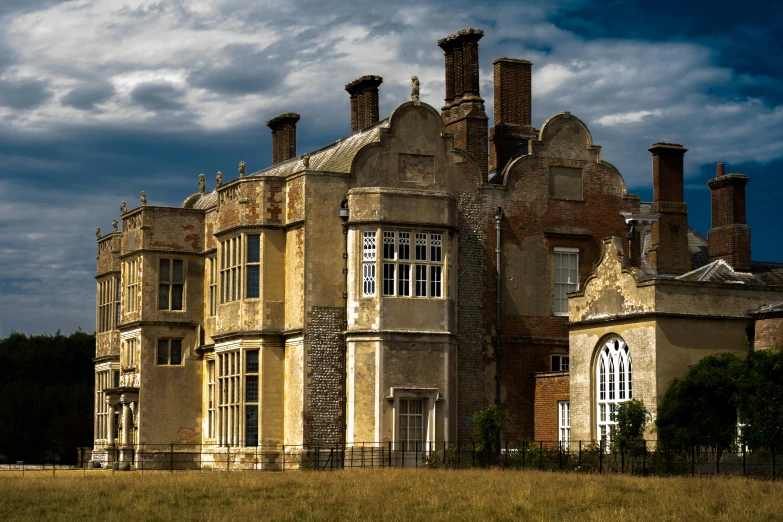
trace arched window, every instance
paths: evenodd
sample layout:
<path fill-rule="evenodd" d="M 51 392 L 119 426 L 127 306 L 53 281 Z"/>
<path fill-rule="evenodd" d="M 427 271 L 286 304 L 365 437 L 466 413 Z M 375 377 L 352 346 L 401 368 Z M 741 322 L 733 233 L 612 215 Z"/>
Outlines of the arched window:
<path fill-rule="evenodd" d="M 596 364 L 597 402 L 597 420 L 599 440 L 610 440 L 611 427 L 616 424 L 613 413 L 621 403 L 632 399 L 632 363 L 628 346 L 621 338 L 615 336 L 606 340 L 600 350 Z"/>

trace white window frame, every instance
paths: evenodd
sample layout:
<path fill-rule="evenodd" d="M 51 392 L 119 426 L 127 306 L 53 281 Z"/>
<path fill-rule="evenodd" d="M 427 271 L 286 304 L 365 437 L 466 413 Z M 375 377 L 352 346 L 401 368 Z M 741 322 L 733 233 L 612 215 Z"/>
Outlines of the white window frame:
<path fill-rule="evenodd" d="M 554 371 L 569 371 L 570 367 L 570 356 L 567 354 L 552 354 L 551 357 L 551 364 L 550 368 Z M 558 369 L 556 370 L 554 369 L 555 365 L 555 360 L 559 361 L 558 362 Z M 565 366 L 565 368 L 562 367 Z"/>
<path fill-rule="evenodd" d="M 376 294 L 377 280 L 376 273 L 378 233 L 377 230 L 364 230 L 362 233 L 362 294 L 363 297 L 374 297 Z"/>
<path fill-rule="evenodd" d="M 564 449 L 568 450 L 568 446 L 570 442 L 570 401 L 558 401 L 558 442 L 562 443 Z"/>
<path fill-rule="evenodd" d="M 578 290 L 579 288 L 579 249 L 567 247 L 555 247 L 553 250 L 553 312 L 555 316 L 568 316 L 568 302 L 567 293 Z M 558 260 L 562 260 L 564 257 L 575 260 L 575 267 L 568 266 L 564 267 L 558 264 Z M 567 270 L 566 278 L 562 278 L 562 271 Z"/>
<path fill-rule="evenodd" d="M 611 336 L 602 344 L 596 360 L 595 376 L 596 380 L 596 403 L 597 439 L 609 442 L 611 438 L 611 428 L 618 423 L 614 419 L 614 413 L 619 405 L 633 399 L 632 360 L 629 347 L 620 336 Z"/>
<path fill-rule="evenodd" d="M 208 316 L 212 317 L 216 315 L 217 308 L 218 276 L 218 271 L 217 256 L 213 255 L 207 258 L 208 293 Z"/>
<path fill-rule="evenodd" d="M 206 439 L 215 439 L 216 402 L 216 363 L 215 359 L 210 359 L 206 361 L 207 387 L 207 422 Z"/>
<path fill-rule="evenodd" d="M 449 278 L 449 271 L 446 266 L 450 267 L 449 236 L 445 231 L 382 230 L 383 248 L 381 255 L 381 296 L 386 297 L 399 297 L 423 299 L 446 299 L 448 285 L 444 289 L 444 277 Z"/>
<path fill-rule="evenodd" d="M 404 397 L 399 399 L 398 408 L 396 412 L 398 425 L 397 436 L 397 441 L 405 451 L 424 451 L 427 437 L 426 424 L 427 416 L 426 399 L 419 397 Z M 420 437 L 411 437 L 411 430 L 418 430 Z M 419 426 L 411 426 L 412 422 Z M 414 412 L 412 408 L 419 410 Z"/>

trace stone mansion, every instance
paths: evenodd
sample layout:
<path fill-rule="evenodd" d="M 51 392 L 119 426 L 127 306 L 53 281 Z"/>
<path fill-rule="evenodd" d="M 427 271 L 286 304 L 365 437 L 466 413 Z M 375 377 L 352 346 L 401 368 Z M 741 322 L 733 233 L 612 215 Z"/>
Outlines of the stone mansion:
<path fill-rule="evenodd" d="M 295 139 L 299 114 L 285 113 L 270 120 L 273 165 L 250 174 L 241 162 L 236 178 L 219 174 L 211 191 L 202 173 L 197 190 L 178 207 L 147 206 L 144 192 L 137 208 L 122 207 L 112 233 L 98 234 L 94 460 L 105 461 L 109 449 L 130 464 L 136 444 L 199 445 L 208 448 L 448 441 L 470 438 L 469 416 L 496 401 L 509 415 L 505 437 L 517 440 L 595 440 L 609 437 L 612 408 L 633 397 L 642 399 L 653 414 L 670 381 L 707 354 L 728 351 L 744 353 L 747 338 L 756 350 L 783 343 L 783 265 L 751 260 L 749 227 L 745 221 L 745 175 L 718 172 L 710 182 L 713 226 L 706 239 L 689 228 L 683 193 L 684 146 L 665 142 L 651 145 L 654 200 L 648 204 L 628 192 L 621 173 L 605 159 L 585 124 L 567 111 L 552 116 L 536 128 L 531 121 L 531 62 L 503 57 L 494 61 L 494 125 L 490 128 L 479 88 L 479 30 L 467 28 L 437 42 L 445 57 L 445 105 L 439 110 L 420 100 L 415 77 L 411 96 L 383 120 L 379 114 L 380 76 L 363 76 L 345 86 L 350 98 L 350 134 L 318 150 L 299 155 Z"/>

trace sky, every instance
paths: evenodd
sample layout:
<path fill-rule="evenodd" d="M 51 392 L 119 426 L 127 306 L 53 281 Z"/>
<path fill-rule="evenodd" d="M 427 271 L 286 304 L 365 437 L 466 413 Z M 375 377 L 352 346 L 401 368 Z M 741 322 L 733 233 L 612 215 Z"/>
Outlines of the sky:
<path fill-rule="evenodd" d="M 741 2 L 655 2 L 554 0 L 550 2 L 361 0 L 1 0 L 0 5 L 0 338 L 13 330 L 34 333 L 95 329 L 95 227 L 109 232 L 123 199 L 133 209 L 143 189 L 150 205 L 178 205 L 197 188 L 198 173 L 204 172 L 211 191 L 217 170 L 233 180 L 239 161 L 247 161 L 249 173 L 271 165 L 271 137 L 265 121 L 284 112 L 299 112 L 298 154 L 316 149 L 349 134 L 349 99 L 343 85 L 365 74 L 381 75 L 380 112 L 382 118 L 409 98 L 411 75 L 420 77 L 422 100 L 439 109 L 444 97 L 443 55 L 436 41 L 464 27 L 482 28 L 486 34 L 480 43 L 481 92 L 492 124 L 492 60 L 501 56 L 533 61 L 533 124 L 538 127 L 551 115 L 568 110 L 587 124 L 605 159 L 620 169 L 630 192 L 652 199 L 650 144 L 660 141 L 681 143 L 690 150 L 685 156 L 685 194 L 691 226 L 705 236 L 710 226 L 710 194 L 705 182 L 715 175 L 715 162 L 726 162 L 726 171 L 748 174 L 747 197 L 754 260 L 783 262 L 783 240 L 777 208 L 783 198 L 783 8 L 776 2 L 749 0 Z"/>

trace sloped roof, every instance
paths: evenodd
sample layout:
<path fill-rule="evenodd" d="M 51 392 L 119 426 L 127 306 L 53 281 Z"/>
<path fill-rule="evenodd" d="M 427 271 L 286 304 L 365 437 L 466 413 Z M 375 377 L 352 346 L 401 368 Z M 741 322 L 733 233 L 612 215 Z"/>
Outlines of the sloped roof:
<path fill-rule="evenodd" d="M 390 122 L 388 118 L 364 130 L 341 139 L 320 149 L 310 153 L 309 166 L 306 170 L 324 172 L 350 173 L 351 166 L 354 158 L 361 148 L 370 143 L 379 141 L 381 129 L 388 128 Z M 286 177 L 292 174 L 305 170 L 303 157 L 301 156 L 276 164 L 250 175 L 251 176 L 265 176 Z"/>
<path fill-rule="evenodd" d="M 732 283 L 755 286 L 774 286 L 783 287 L 783 264 L 775 263 L 752 262 L 750 272 L 736 272 L 729 264 L 722 260 L 717 260 L 677 277 L 678 280 L 720 283 Z"/>
<path fill-rule="evenodd" d="M 251 174 L 248 176 L 273 177 L 285 177 L 306 170 L 324 172 L 349 173 L 354 158 L 361 148 L 370 143 L 379 141 L 381 129 L 389 127 L 390 120 L 387 118 L 366 129 L 336 141 L 320 149 L 310 153 L 309 166 L 305 169 L 303 155 L 271 166 Z M 211 192 L 190 197 L 182 204 L 183 208 L 208 209 L 217 205 L 218 199 L 217 190 Z"/>
<path fill-rule="evenodd" d="M 779 313 L 783 313 L 783 301 L 776 303 L 763 305 L 751 311 L 750 314 L 755 315 L 760 314 Z"/>

